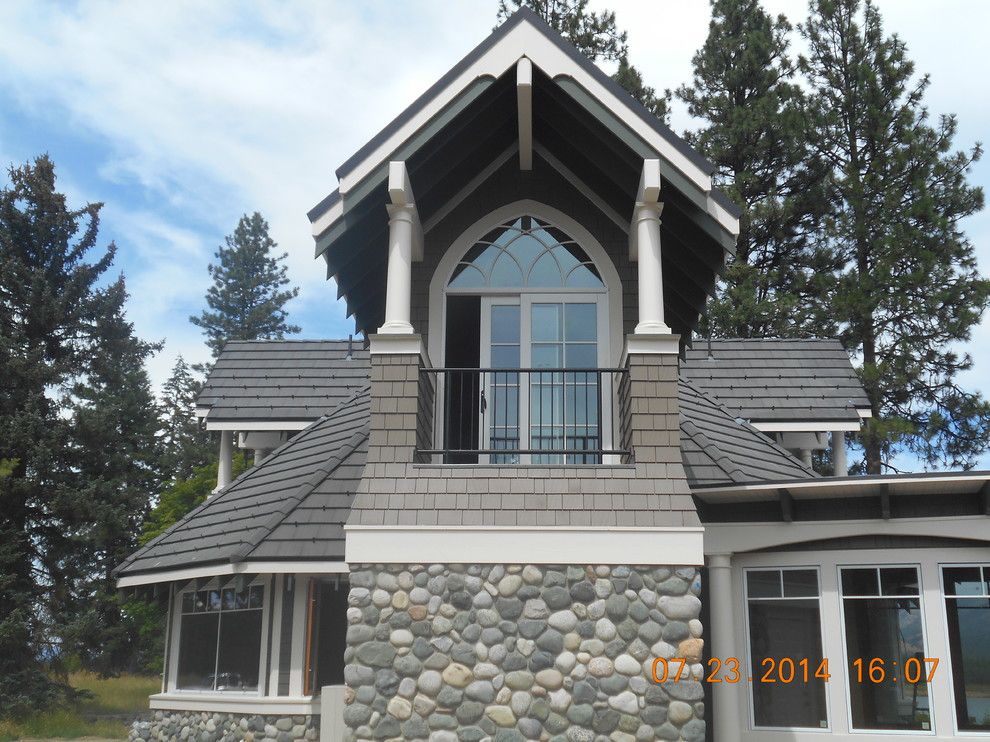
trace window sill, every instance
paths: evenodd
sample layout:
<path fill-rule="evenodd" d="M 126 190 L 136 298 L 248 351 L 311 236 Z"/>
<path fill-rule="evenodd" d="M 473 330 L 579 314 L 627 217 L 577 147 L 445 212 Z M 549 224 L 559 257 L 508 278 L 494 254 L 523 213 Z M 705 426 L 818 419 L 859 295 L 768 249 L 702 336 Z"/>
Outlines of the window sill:
<path fill-rule="evenodd" d="M 149 707 L 153 710 L 236 712 L 266 715 L 308 715 L 320 713 L 320 696 L 264 696 L 243 692 L 212 692 L 184 690 L 177 690 L 164 693 L 155 694 L 149 697 Z"/>

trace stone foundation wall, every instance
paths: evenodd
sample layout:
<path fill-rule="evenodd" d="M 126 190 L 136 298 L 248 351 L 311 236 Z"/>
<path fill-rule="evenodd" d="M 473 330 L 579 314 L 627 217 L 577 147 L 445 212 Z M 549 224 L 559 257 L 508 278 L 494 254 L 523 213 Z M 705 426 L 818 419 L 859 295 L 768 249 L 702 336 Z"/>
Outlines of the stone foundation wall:
<path fill-rule="evenodd" d="M 130 742 L 150 742 L 154 740 L 161 742 L 224 742 L 273 740 L 277 742 L 315 741 L 319 739 L 319 716 L 265 716 L 223 713 L 176 711 L 155 711 L 151 721 L 138 721 L 133 723 L 129 736 Z"/>
<path fill-rule="evenodd" d="M 376 565 L 352 565 L 349 597 L 344 720 L 351 739 L 394 739 L 475 742 L 490 737 L 497 742 L 536 740 L 563 742 L 681 740 L 703 742 L 705 733 L 702 673 L 701 576 L 695 567 L 659 567 L 548 565 Z M 654 657 L 687 657 L 692 663 L 692 678 L 657 685 L 650 675 Z"/>

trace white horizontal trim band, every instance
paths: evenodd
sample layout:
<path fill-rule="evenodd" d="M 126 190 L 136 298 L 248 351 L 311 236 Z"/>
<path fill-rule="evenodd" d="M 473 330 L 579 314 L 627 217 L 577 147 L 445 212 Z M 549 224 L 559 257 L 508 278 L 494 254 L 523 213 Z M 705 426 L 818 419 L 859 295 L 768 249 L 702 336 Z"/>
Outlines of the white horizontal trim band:
<path fill-rule="evenodd" d="M 582 527 L 506 527 L 472 526 L 446 527 L 421 526 L 344 526 L 347 533 L 345 557 L 349 563 L 396 563 L 451 562 L 490 563 L 521 562 L 541 564 L 570 563 L 670 565 L 703 565 L 703 527 L 612 527 L 604 528 Z"/>
<path fill-rule="evenodd" d="M 783 489 L 793 492 L 797 490 L 846 488 L 867 490 L 882 485 L 923 484 L 968 483 L 990 482 L 990 472 L 982 472 L 969 475 L 923 476 L 902 476 L 894 475 L 862 476 L 845 478 L 825 477 L 803 481 L 780 481 L 706 488 L 701 486 L 693 491 L 701 497 L 709 493 L 716 493 L 776 491 Z"/>
<path fill-rule="evenodd" d="M 836 431 L 841 432 L 853 432 L 861 430 L 861 421 L 849 422 L 834 422 L 809 420 L 801 422 L 750 422 L 752 426 L 763 432 L 807 432 L 811 433 Z"/>
<path fill-rule="evenodd" d="M 232 694 L 186 691 L 175 691 L 155 694 L 149 697 L 149 705 L 151 709 L 186 711 L 194 711 L 241 712 L 264 715 L 311 715 L 320 713 L 320 701 L 318 697 L 264 696 L 249 694 Z"/>
<path fill-rule="evenodd" d="M 252 420 L 224 421 L 212 422 L 207 416 L 205 424 L 205 429 L 220 431 L 228 430 L 242 432 L 249 432 L 256 431 L 260 432 L 275 431 L 297 431 L 305 429 L 314 423 L 320 416 L 315 416 L 310 420 L 268 420 L 262 421 Z"/>
<path fill-rule="evenodd" d="M 249 574 L 286 574 L 309 573 L 346 573 L 350 570 L 346 562 L 294 560 L 296 561 L 249 561 L 232 564 L 221 564 L 182 569 L 166 570 L 122 577 L 117 580 L 117 588 L 122 588 L 159 583 L 226 575 Z"/>

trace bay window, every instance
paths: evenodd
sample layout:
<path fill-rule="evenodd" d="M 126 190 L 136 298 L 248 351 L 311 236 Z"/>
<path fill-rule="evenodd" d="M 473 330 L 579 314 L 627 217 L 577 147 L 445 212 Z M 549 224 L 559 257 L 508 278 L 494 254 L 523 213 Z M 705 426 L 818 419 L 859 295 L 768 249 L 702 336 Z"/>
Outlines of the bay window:
<path fill-rule="evenodd" d="M 264 589 L 263 585 L 254 585 L 238 590 L 234 586 L 181 593 L 178 658 L 176 687 L 181 690 L 228 691 L 258 691 L 262 636 Z"/>

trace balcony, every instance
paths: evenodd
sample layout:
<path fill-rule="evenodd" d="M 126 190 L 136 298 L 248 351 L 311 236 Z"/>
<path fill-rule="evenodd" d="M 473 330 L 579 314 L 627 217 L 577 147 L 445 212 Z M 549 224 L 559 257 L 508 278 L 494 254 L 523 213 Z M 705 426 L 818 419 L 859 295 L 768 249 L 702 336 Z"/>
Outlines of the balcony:
<path fill-rule="evenodd" d="M 420 368 L 420 386 L 434 391 L 432 448 L 417 447 L 417 459 L 446 464 L 531 465 L 590 465 L 627 463 L 631 452 L 616 445 L 618 427 L 616 423 L 618 391 L 629 370 L 616 368 Z"/>

